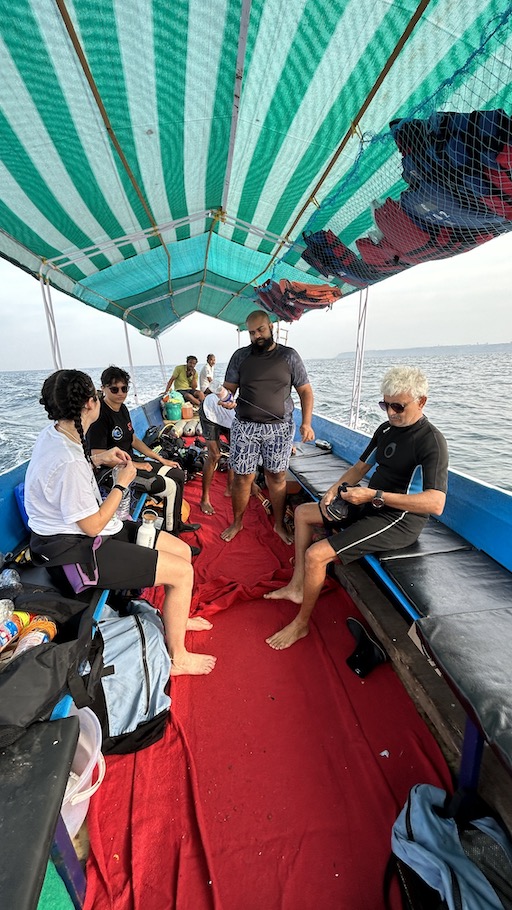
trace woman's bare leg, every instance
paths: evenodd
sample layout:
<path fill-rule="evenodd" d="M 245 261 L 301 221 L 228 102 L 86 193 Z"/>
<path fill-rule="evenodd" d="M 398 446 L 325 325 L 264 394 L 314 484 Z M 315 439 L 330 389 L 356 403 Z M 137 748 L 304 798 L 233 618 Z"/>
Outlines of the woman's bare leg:
<path fill-rule="evenodd" d="M 157 541 L 158 559 L 155 580 L 155 585 L 164 584 L 165 594 L 163 609 L 163 618 L 168 649 L 172 660 L 171 675 L 201 675 L 209 673 L 214 668 L 216 660 L 214 656 L 187 652 L 185 645 L 185 636 L 189 619 L 193 578 L 193 570 L 190 560 L 190 548 L 184 542 L 165 534 L 160 534 Z M 188 557 L 175 555 L 167 549 L 170 545 L 166 538 L 170 538 L 176 544 L 181 544 L 188 552 Z"/>

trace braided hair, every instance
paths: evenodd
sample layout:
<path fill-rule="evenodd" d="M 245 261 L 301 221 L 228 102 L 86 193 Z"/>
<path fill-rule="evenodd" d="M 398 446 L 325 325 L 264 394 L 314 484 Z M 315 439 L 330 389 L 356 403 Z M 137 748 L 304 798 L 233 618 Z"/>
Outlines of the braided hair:
<path fill-rule="evenodd" d="M 41 392 L 40 404 L 44 407 L 50 420 L 57 420 L 61 419 L 72 420 L 79 436 L 86 459 L 90 462 L 90 455 L 87 448 L 81 418 L 81 411 L 85 404 L 91 397 L 97 400 L 97 393 L 91 378 L 86 374 L 77 370 L 58 370 L 48 377 L 43 384 Z"/>

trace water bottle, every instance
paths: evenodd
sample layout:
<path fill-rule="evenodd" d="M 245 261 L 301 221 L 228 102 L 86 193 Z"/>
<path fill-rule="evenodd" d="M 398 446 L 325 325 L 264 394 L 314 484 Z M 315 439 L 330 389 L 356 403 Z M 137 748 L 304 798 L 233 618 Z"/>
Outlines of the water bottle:
<path fill-rule="evenodd" d="M 19 636 L 19 634 L 23 627 L 23 622 L 14 612 L 6 619 L 0 623 L 0 651 L 4 649 L 7 645 Z"/>
<path fill-rule="evenodd" d="M 224 387 L 222 383 L 217 381 L 213 380 L 208 386 L 211 392 L 215 394 L 223 403 L 228 403 L 233 401 L 233 394 L 229 390 Z"/>
<path fill-rule="evenodd" d="M 142 523 L 138 530 L 136 541 L 137 544 L 149 548 L 153 548 L 155 543 L 156 533 L 155 522 L 158 517 L 157 512 L 148 508 L 142 514 Z"/>
<path fill-rule="evenodd" d="M 51 641 L 55 637 L 57 630 L 56 624 L 52 621 L 45 617 L 37 617 L 25 628 L 20 636 L 20 639 L 13 653 L 13 657 L 17 657 L 34 646 Z"/>
<path fill-rule="evenodd" d="M 23 587 L 19 573 L 13 569 L 3 569 L 0 574 L 0 598 L 4 598 L 13 599 L 22 592 Z"/>
<path fill-rule="evenodd" d="M 3 622 L 11 616 L 14 610 L 14 602 L 10 599 L 0 599 L 0 623 Z"/>
<path fill-rule="evenodd" d="M 130 518 L 131 498 L 130 488 L 128 486 L 122 495 L 121 501 L 116 511 L 116 515 L 122 522 Z M 117 480 L 120 470 L 122 470 L 122 466 L 118 465 L 112 469 L 113 483 L 114 486 L 118 481 Z"/>

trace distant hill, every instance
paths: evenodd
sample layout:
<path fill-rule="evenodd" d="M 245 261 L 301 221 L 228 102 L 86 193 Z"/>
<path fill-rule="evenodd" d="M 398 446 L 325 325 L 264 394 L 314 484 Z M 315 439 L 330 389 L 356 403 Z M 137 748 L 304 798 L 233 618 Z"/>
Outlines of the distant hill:
<path fill-rule="evenodd" d="M 501 353 L 512 353 L 512 342 L 506 343 L 487 344 L 487 343 L 467 345 L 445 345 L 422 347 L 376 350 L 365 349 L 365 357 L 369 356 L 379 358 L 390 358 L 401 357 L 405 355 L 412 357 L 417 356 L 444 356 L 468 354 Z M 349 352 L 341 352 L 333 359 L 352 359 L 354 356 L 354 351 Z"/>

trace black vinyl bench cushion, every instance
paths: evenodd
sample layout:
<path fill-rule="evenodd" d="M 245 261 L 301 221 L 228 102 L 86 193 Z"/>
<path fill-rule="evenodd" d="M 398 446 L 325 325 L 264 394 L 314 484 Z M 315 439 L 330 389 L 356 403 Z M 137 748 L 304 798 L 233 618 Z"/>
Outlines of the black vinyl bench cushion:
<path fill-rule="evenodd" d="M 501 608 L 504 603 L 512 602 L 512 575 L 488 556 L 480 551 L 471 548 L 402 558 L 397 557 L 381 560 L 387 573 L 416 608 L 422 617 L 455 614 L 483 613 Z"/>
<path fill-rule="evenodd" d="M 387 571 L 392 572 L 395 564 L 394 560 L 398 560 L 441 553 L 450 553 L 462 550 L 472 549 L 471 545 L 463 538 L 435 519 L 431 517 L 415 543 L 406 548 L 398 550 L 391 550 L 378 554 L 380 562 L 384 564 Z"/>
<path fill-rule="evenodd" d="M 313 445 L 300 444 L 296 446 L 296 454 L 290 457 L 289 469 L 295 476 L 301 485 L 316 499 L 320 499 L 330 486 L 338 480 L 344 471 L 350 467 L 349 463 L 331 452 L 327 452 Z"/>
<path fill-rule="evenodd" d="M 57 823 L 79 734 L 79 719 L 75 716 L 57 720 L 32 724 L 16 742 L 0 750 L 0 775 L 2 782 L 2 823 L 0 827 L 0 891 L 3 907 L 19 910 L 33 910 L 37 905 Z"/>
<path fill-rule="evenodd" d="M 491 610 L 455 613 L 439 616 L 428 616 L 417 621 L 417 630 L 427 650 L 471 718 L 508 768 L 512 772 L 512 698 L 510 645 L 512 625 L 512 607 Z"/>

